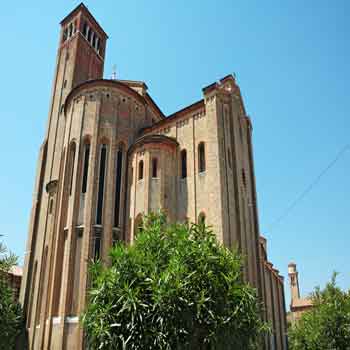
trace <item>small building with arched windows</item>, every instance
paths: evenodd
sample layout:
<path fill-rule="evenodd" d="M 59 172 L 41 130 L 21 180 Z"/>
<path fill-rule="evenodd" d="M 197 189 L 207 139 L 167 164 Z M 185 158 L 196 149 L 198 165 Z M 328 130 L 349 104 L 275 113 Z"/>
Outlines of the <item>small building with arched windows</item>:
<path fill-rule="evenodd" d="M 168 116 L 164 115 L 150 95 L 146 83 L 139 81 L 102 78 L 107 35 L 84 5 L 80 4 L 62 22 L 52 100 L 45 137 L 39 155 L 27 250 L 21 293 L 21 299 L 26 317 L 30 349 L 82 349 L 84 336 L 78 321 L 85 305 L 88 280 L 88 260 L 99 258 L 106 262 L 110 247 L 119 240 L 132 244 L 145 214 L 162 209 L 170 222 L 192 222 L 210 225 L 221 243 L 230 248 L 237 248 L 245 258 L 244 275 L 246 281 L 257 288 L 259 295 L 269 308 L 275 304 L 275 313 L 266 313 L 280 318 L 274 331 L 278 336 L 279 342 L 266 343 L 266 349 L 286 349 L 284 321 L 285 317 L 280 284 L 273 291 L 265 278 L 279 278 L 278 273 L 262 262 L 263 251 L 260 244 L 252 142 L 252 123 L 246 112 L 239 86 L 231 74 L 203 88 L 198 101 Z"/>

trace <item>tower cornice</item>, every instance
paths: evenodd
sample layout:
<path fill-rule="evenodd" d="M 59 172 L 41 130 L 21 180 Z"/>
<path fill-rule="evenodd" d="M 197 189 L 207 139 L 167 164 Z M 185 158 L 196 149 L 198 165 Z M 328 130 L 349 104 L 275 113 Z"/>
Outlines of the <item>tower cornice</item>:
<path fill-rule="evenodd" d="M 83 12 L 94 25 L 95 24 L 107 40 L 108 36 L 101 26 L 99 24 L 95 18 L 84 4 L 85 3 L 80 3 L 77 7 L 70 12 L 60 23 L 62 26 L 78 13 L 79 11 Z"/>

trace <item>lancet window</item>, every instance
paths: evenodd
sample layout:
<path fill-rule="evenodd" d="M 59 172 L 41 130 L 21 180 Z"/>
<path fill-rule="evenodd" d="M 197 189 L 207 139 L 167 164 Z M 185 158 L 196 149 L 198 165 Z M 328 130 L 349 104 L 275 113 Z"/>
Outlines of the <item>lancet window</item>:
<path fill-rule="evenodd" d="M 205 151 L 205 146 L 204 142 L 200 142 L 198 146 L 198 165 L 199 173 L 204 172 L 205 172 L 206 168 Z"/>
<path fill-rule="evenodd" d="M 84 155 L 83 168 L 82 187 L 82 193 L 85 194 L 87 190 L 87 184 L 88 176 L 89 164 L 90 148 L 90 144 L 88 143 L 86 143 L 84 147 Z"/>
<path fill-rule="evenodd" d="M 144 169 L 144 164 L 143 160 L 141 160 L 139 161 L 138 172 L 138 179 L 141 180 L 143 179 L 144 173 L 143 175 Z"/>
<path fill-rule="evenodd" d="M 69 178 L 69 195 L 73 194 L 72 193 L 73 182 L 74 172 L 75 160 L 76 146 L 74 142 L 71 145 L 69 159 L 69 171 L 70 169 Z"/>
<path fill-rule="evenodd" d="M 107 145 L 103 144 L 100 149 L 100 153 L 99 172 L 98 193 L 97 203 L 96 224 L 101 225 L 102 223 L 103 200 L 104 198 L 105 176 L 106 171 L 107 149 Z"/>
<path fill-rule="evenodd" d="M 120 144 L 118 148 L 116 160 L 116 179 L 115 200 L 115 209 L 114 226 L 117 227 L 119 226 L 120 208 L 121 187 L 122 179 L 123 154 L 123 150 L 124 150 L 123 144 Z"/>
<path fill-rule="evenodd" d="M 185 149 L 181 151 L 181 156 L 180 154 L 181 160 L 181 178 L 186 178 L 187 176 L 187 153 Z"/>
<path fill-rule="evenodd" d="M 158 160 L 157 158 L 153 158 L 152 161 L 152 178 L 157 178 L 158 176 Z"/>
<path fill-rule="evenodd" d="M 198 217 L 198 224 L 203 225 L 205 225 L 206 221 L 206 217 L 204 212 L 201 212 Z"/>

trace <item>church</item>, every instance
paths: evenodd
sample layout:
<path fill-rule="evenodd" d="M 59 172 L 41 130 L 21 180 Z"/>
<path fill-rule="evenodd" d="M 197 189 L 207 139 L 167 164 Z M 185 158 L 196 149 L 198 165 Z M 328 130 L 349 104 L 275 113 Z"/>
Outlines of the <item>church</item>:
<path fill-rule="evenodd" d="M 25 312 L 29 349 L 61 350 L 66 349 L 84 349 L 83 331 L 79 323 L 79 316 L 85 308 L 89 260 L 99 258 L 106 261 L 110 247 L 119 240 L 132 244 L 144 214 L 162 209 L 170 222 L 204 222 L 212 227 L 219 242 L 228 247 L 237 247 L 245 258 L 244 279 L 256 288 L 263 305 L 262 317 L 271 324 L 272 333 L 263 340 L 262 349 L 287 350 L 285 301 L 283 278 L 268 260 L 266 239 L 261 236 L 259 229 L 252 142 L 252 123 L 246 112 L 241 93 L 234 76 L 228 75 L 202 89 L 200 100 L 168 116 L 164 115 L 149 93 L 145 81 L 103 79 L 104 61 L 108 36 L 84 4 L 80 4 L 62 20 L 51 101 L 46 131 L 39 155 L 27 245 L 27 249 L 20 298 Z"/>

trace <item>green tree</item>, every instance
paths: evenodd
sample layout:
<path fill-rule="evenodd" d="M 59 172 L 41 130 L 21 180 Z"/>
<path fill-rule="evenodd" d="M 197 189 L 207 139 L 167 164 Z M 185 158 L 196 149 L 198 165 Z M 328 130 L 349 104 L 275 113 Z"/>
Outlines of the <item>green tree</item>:
<path fill-rule="evenodd" d="M 242 262 L 240 256 L 219 244 L 211 231 L 203 225 L 166 224 L 164 215 L 151 215 L 143 219 L 143 225 L 133 245 L 117 244 L 110 252 L 111 264 L 107 267 L 98 262 L 91 265 L 91 286 L 87 308 L 82 320 L 87 336 L 87 343 L 90 349 L 128 349 L 132 350 L 153 349 L 181 350 L 192 349 L 204 350 L 221 349 L 255 349 L 263 333 L 267 328 L 260 318 L 260 305 L 254 289 L 243 282 L 242 271 Z"/>
<path fill-rule="evenodd" d="M 0 350 L 7 350 L 14 349 L 15 347 L 16 338 L 20 335 L 22 323 L 22 313 L 20 305 L 14 301 L 12 289 L 9 286 L 7 276 L 8 271 L 17 263 L 17 258 L 15 255 L 8 251 L 7 247 L 0 241 Z"/>
<path fill-rule="evenodd" d="M 342 291 L 336 284 L 336 274 L 334 274 L 331 280 L 323 290 L 317 287 L 312 295 L 314 307 L 309 311 L 304 313 L 299 321 L 294 325 L 289 328 L 289 341 L 291 350 L 350 350 L 350 290 L 347 292 Z"/>

